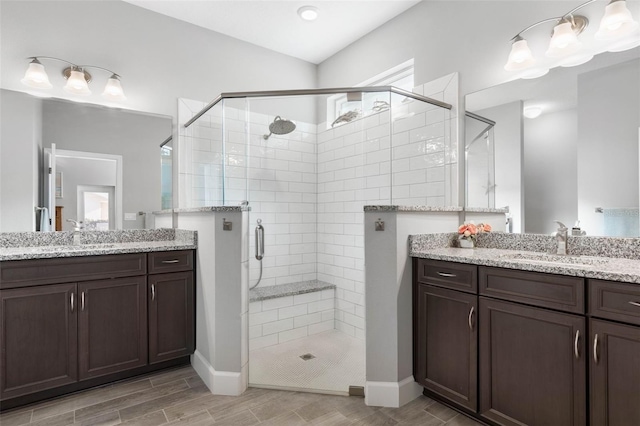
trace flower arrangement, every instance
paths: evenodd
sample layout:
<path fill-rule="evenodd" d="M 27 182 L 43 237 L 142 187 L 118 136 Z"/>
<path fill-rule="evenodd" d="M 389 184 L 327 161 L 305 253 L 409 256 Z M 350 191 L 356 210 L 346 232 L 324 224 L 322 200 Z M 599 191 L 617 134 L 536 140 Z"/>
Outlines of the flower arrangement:
<path fill-rule="evenodd" d="M 478 227 L 475 224 L 471 223 L 465 223 L 461 225 L 460 225 L 458 229 L 459 238 L 462 239 L 466 239 L 475 240 L 477 236 L 478 231 Z"/>
<path fill-rule="evenodd" d="M 491 232 L 492 228 L 491 225 L 483 223 L 476 225 L 472 222 L 468 222 L 463 224 L 459 226 L 458 231 L 459 236 L 460 246 L 464 248 L 474 248 L 476 239 L 478 233 L 486 233 Z"/>

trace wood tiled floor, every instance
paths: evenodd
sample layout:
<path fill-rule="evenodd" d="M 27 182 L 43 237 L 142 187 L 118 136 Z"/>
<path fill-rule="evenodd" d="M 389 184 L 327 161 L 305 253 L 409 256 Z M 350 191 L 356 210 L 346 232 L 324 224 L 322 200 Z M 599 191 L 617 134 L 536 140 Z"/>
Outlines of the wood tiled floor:
<path fill-rule="evenodd" d="M 116 425 L 121 424 L 147 426 L 160 425 L 215 425 L 246 426 L 257 425 L 290 426 L 297 425 L 380 425 L 473 426 L 479 424 L 432 400 L 423 396 L 398 409 L 365 406 L 363 398 L 334 396 L 251 388 L 239 397 L 213 396 L 190 366 L 177 369 L 103 387 L 14 410 L 0 415 L 0 425 L 5 426 L 33 425 L 44 426 L 87 425 Z"/>

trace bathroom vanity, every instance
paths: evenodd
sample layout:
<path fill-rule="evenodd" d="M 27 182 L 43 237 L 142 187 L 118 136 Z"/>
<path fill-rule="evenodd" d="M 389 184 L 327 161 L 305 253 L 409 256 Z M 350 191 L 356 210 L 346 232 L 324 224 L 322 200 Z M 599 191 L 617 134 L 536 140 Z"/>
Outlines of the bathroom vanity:
<path fill-rule="evenodd" d="M 422 248 L 414 244 L 411 253 L 413 263 L 414 378 L 424 389 L 425 394 L 445 401 L 472 416 L 500 425 L 640 425 L 640 264 L 639 260 L 582 256 L 559 256 L 493 248 L 464 249 L 456 248 Z"/>
<path fill-rule="evenodd" d="M 0 399 L 4 409 L 176 365 L 187 364 L 195 346 L 195 302 L 194 297 L 195 239 L 191 242 L 181 242 L 177 240 L 121 242 L 92 244 L 19 247 L 0 249 L 1 350 L 0 363 Z"/>

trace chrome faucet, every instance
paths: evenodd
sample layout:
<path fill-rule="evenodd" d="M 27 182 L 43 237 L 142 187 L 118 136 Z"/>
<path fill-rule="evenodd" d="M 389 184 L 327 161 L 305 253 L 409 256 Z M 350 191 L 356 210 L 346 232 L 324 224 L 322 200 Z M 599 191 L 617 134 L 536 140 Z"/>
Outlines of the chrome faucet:
<path fill-rule="evenodd" d="M 77 221 L 72 219 L 68 219 L 65 221 L 72 223 L 74 226 L 73 241 L 73 245 L 80 245 L 81 243 L 80 231 L 84 230 L 84 225 L 82 221 Z"/>
<path fill-rule="evenodd" d="M 556 255 L 567 255 L 567 245 L 568 229 L 563 223 L 559 221 L 555 221 L 559 226 L 555 234 L 556 238 L 557 246 Z"/>

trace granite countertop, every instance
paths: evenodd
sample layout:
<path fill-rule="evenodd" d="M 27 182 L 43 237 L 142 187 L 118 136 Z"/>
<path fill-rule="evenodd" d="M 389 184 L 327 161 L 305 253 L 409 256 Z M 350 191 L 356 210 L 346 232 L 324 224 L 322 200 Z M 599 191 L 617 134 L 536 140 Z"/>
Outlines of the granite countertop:
<path fill-rule="evenodd" d="M 497 208 L 478 208 L 454 206 L 445 206 L 441 207 L 435 206 L 429 206 L 415 205 L 411 206 L 395 205 L 364 205 L 364 212 L 457 212 L 480 213 L 509 213 L 509 207 Z"/>
<path fill-rule="evenodd" d="M 25 233 L 0 233 L 0 261 L 86 256 L 180 250 L 197 249 L 197 232 L 173 229 L 163 229 L 161 230 L 101 231 L 80 231 L 81 240 L 79 244 L 73 244 L 73 232 Z"/>
<path fill-rule="evenodd" d="M 572 256 L 565 256 L 565 261 L 553 255 L 547 255 L 558 262 L 549 262 L 537 260 L 535 255 L 545 256 L 546 253 L 485 248 L 470 249 L 449 247 L 411 252 L 412 257 L 423 258 L 505 268 L 598 279 L 627 282 L 640 284 L 640 261 L 628 259 L 600 257 Z"/>
<path fill-rule="evenodd" d="M 412 206 L 390 205 L 364 205 L 364 212 L 462 212 L 464 208 L 455 206 L 444 207 L 424 206 Z"/>
<path fill-rule="evenodd" d="M 250 207 L 246 205 L 241 205 L 239 206 L 210 206 L 200 207 L 182 208 L 168 209 L 157 211 L 153 211 L 152 214 L 157 215 L 169 214 L 176 213 L 191 213 L 214 212 L 236 212 L 251 211 Z"/>
<path fill-rule="evenodd" d="M 556 245 L 552 236 L 533 234 L 517 234 L 495 233 L 478 236 L 478 247 L 471 249 L 457 247 L 457 233 L 446 234 L 416 235 L 410 237 L 409 256 L 414 257 L 530 271 L 640 284 L 640 239 L 636 238 L 571 237 L 568 239 L 569 255 L 562 256 L 551 254 Z"/>

